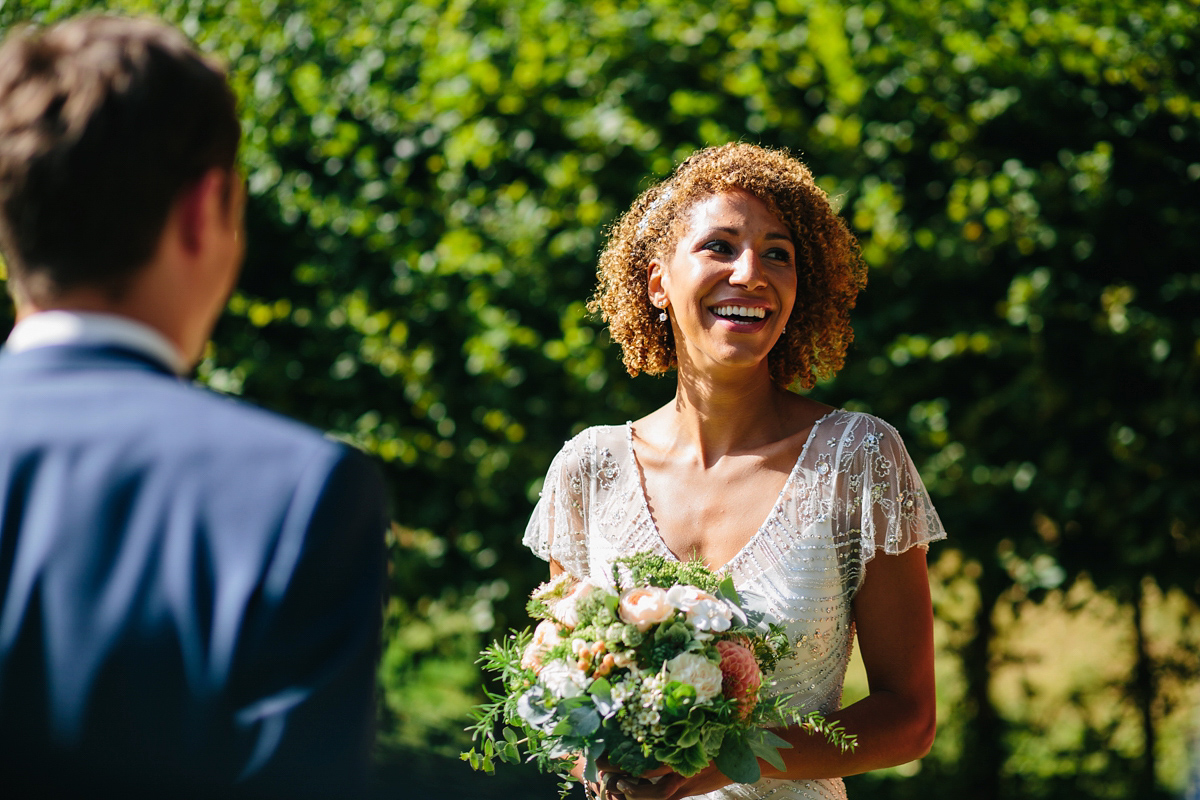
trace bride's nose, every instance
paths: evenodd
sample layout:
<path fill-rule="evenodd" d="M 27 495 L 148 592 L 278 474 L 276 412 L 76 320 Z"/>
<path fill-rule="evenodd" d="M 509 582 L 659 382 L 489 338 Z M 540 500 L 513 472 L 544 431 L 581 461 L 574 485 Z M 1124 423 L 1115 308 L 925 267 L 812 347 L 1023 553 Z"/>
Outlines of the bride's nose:
<path fill-rule="evenodd" d="M 749 289 L 763 288 L 766 284 L 762 261 L 752 248 L 746 248 L 733 264 L 733 268 L 728 280 L 731 284 Z"/>

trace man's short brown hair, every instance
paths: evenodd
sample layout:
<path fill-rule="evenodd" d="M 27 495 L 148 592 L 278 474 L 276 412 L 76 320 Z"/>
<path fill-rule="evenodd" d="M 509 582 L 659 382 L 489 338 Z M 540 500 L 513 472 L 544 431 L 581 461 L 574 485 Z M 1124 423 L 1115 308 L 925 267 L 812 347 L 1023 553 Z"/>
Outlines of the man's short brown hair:
<path fill-rule="evenodd" d="M 214 167 L 233 170 L 240 133 L 235 100 L 221 68 L 200 54 L 180 32 L 156 20 L 84 15 L 43 30 L 27 28 L 14 32 L 0 48 L 0 241 L 16 293 L 40 303 L 77 287 L 100 288 L 118 297 L 130 278 L 152 258 L 172 203 L 180 193 Z"/>

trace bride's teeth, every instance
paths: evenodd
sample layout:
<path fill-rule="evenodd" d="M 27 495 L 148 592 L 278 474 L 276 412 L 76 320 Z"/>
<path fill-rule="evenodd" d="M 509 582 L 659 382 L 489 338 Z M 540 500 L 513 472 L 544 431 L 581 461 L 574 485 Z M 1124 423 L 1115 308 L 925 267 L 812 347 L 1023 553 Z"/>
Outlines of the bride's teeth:
<path fill-rule="evenodd" d="M 733 306 L 723 306 L 713 309 L 713 313 L 719 316 L 735 316 L 755 318 L 759 319 L 764 318 L 766 313 L 765 309 Z"/>

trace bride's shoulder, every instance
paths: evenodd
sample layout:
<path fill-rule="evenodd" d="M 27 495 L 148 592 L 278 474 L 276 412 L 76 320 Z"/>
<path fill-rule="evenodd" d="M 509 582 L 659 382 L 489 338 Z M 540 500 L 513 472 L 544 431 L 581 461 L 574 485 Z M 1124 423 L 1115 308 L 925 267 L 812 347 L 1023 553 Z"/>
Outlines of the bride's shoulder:
<path fill-rule="evenodd" d="M 866 412 L 841 409 L 833 409 L 821 422 L 822 427 L 828 426 L 832 434 L 829 438 L 830 445 L 836 443 L 839 449 L 864 449 L 869 452 L 898 449 L 904 451 L 904 445 L 898 430 L 891 424 L 882 418 Z"/>
<path fill-rule="evenodd" d="M 896 431 L 895 427 L 882 418 L 868 412 L 852 410 L 841 408 L 832 408 L 823 420 L 835 425 L 850 430 L 885 430 Z"/>
<path fill-rule="evenodd" d="M 613 452 L 626 450 L 629 436 L 630 424 L 620 425 L 600 425 L 587 427 L 577 433 L 565 442 L 559 454 L 559 459 L 569 459 L 584 466 L 610 457 Z"/>
<path fill-rule="evenodd" d="M 603 446 L 613 442 L 623 442 L 628 438 L 629 422 L 621 425 L 597 425 L 584 428 L 569 439 L 563 447 L 586 448 L 599 445 Z"/>
<path fill-rule="evenodd" d="M 629 428 L 627 424 L 593 426 L 581 430 L 566 442 L 555 457 L 550 467 L 549 474 L 570 485 L 576 494 L 586 485 L 598 485 L 602 488 L 610 487 L 628 462 L 628 446 Z"/>

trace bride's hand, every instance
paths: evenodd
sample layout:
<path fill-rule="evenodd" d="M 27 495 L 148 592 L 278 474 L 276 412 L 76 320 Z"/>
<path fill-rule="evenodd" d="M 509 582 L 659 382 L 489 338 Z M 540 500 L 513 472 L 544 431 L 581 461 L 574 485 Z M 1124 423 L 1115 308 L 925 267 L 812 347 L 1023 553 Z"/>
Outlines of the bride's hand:
<path fill-rule="evenodd" d="M 617 786 L 622 783 L 637 782 L 637 778 L 621 770 L 601 765 L 599 769 L 599 776 L 597 781 L 585 781 L 588 800 L 627 800 L 627 795 Z"/>
<path fill-rule="evenodd" d="M 622 792 L 617 787 L 618 781 L 627 780 L 637 780 L 630 774 L 611 765 L 605 756 L 601 756 L 597 762 L 599 776 L 596 781 L 583 780 L 588 800 L 624 800 Z M 577 775 L 582 775 L 583 763 L 582 759 L 577 766 Z"/>
<path fill-rule="evenodd" d="M 616 788 L 617 782 L 628 777 L 625 773 L 601 770 L 597 781 L 585 781 L 586 793 L 589 800 L 622 800 L 622 796 Z"/>
<path fill-rule="evenodd" d="M 622 777 L 616 782 L 615 789 L 628 800 L 678 800 L 708 793 L 727 786 L 731 783 L 712 763 L 696 774 L 686 778 L 664 767 L 643 774 L 640 778 Z"/>

